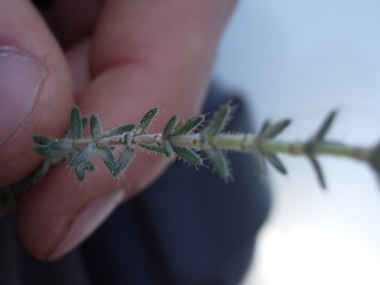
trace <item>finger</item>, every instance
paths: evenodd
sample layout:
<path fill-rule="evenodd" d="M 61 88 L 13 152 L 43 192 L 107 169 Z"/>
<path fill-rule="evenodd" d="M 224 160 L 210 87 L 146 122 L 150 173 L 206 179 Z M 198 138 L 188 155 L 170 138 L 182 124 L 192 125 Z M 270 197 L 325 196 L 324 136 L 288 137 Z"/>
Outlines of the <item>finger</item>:
<path fill-rule="evenodd" d="M 43 133 L 52 137 L 61 137 L 67 129 L 69 112 L 72 105 L 73 85 L 68 65 L 59 47 L 40 16 L 29 1 L 13 0 L 3 0 L 0 6 L 0 135 L 0 187 L 12 184 L 27 176 L 43 159 L 32 151 L 33 142 L 31 138 L 32 134 L 38 134 Z"/>
<path fill-rule="evenodd" d="M 88 38 L 86 38 L 68 50 L 67 49 L 66 56 L 70 65 L 74 80 L 76 93 L 77 96 L 83 92 L 90 82 L 89 61 L 90 52 L 91 46 L 91 40 Z"/>
<path fill-rule="evenodd" d="M 104 130 L 126 123 L 138 123 L 147 110 L 158 106 L 165 111 L 155 121 L 149 132 L 160 132 L 169 118 L 175 113 L 185 118 L 199 112 L 209 80 L 220 36 L 233 6 L 231 1 L 127 1 L 107 1 L 103 14 L 94 33 L 93 48 L 90 63 L 93 80 L 79 98 L 78 103 L 83 113 L 89 115 L 93 113 L 99 114 Z M 87 181 L 81 185 L 64 165 L 57 165 L 45 180 L 32 191 L 28 191 L 21 201 L 18 211 L 18 222 L 21 238 L 25 246 L 37 257 L 55 259 L 64 254 L 77 245 L 95 229 L 121 200 L 130 197 L 151 183 L 163 170 L 167 162 L 161 157 L 151 157 L 145 152 L 138 154 L 126 173 L 124 178 L 114 184 L 112 176 L 98 157 L 94 161 L 96 173 L 88 176 Z"/>
<path fill-rule="evenodd" d="M 103 6 L 103 0 L 56 0 L 52 9 L 52 20 L 54 23 L 56 33 L 61 43 L 65 47 L 70 47 L 84 38 L 89 36 L 93 32 L 94 26 Z"/>

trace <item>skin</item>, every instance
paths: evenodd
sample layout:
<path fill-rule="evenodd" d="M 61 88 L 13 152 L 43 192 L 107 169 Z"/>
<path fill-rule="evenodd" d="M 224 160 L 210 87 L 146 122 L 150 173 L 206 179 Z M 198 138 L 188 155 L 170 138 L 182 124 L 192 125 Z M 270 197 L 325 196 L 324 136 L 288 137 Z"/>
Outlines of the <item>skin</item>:
<path fill-rule="evenodd" d="M 169 118 L 175 113 L 184 119 L 199 113 L 209 82 L 220 38 L 237 1 L 229 0 L 195 0 L 189 1 L 167 0 L 140 0 L 136 1 L 114 0 L 103 1 L 75 0 L 56 1 L 49 15 L 54 21 L 55 36 L 49 29 L 45 21 L 29 0 L 2 0 L 0 7 L 0 45 L 8 45 L 16 47 L 43 64 L 46 74 L 41 86 L 38 100 L 28 118 L 14 136 L 0 147 L 1 175 L 0 186 L 6 186 L 23 179 L 40 163 L 42 158 L 33 152 L 31 134 L 40 134 L 60 138 L 69 128 L 69 116 L 72 105 L 77 103 L 83 115 L 99 114 L 104 131 L 128 123 L 137 123 L 148 110 L 157 106 L 162 110 L 149 132 L 160 132 Z M 127 200 L 145 188 L 161 174 L 169 162 L 161 156 L 152 157 L 146 152 L 139 152 L 122 179 L 115 182 L 99 157 L 92 159 L 96 167 L 96 175 L 87 175 L 86 181 L 81 185 L 65 162 L 54 166 L 42 181 L 30 189 L 21 197 L 17 211 L 17 221 L 20 238 L 27 250 L 40 259 L 49 259 L 70 230 L 77 217 L 90 203 L 98 198 L 118 190 L 123 190 L 123 201 Z M 87 128 L 84 136 L 90 136 Z"/>

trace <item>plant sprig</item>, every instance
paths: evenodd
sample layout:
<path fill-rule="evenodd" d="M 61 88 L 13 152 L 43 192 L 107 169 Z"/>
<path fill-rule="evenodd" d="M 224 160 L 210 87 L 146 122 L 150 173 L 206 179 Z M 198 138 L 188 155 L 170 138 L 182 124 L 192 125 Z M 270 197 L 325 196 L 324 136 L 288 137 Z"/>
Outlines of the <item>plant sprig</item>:
<path fill-rule="evenodd" d="M 148 111 L 137 125 L 133 124 L 125 125 L 103 132 L 100 121 L 97 115 L 92 115 L 90 119 L 90 126 L 91 138 L 83 138 L 83 131 L 88 121 L 87 117 L 82 117 L 77 106 L 72 107 L 70 122 L 70 130 L 64 138 L 60 139 L 49 138 L 42 135 L 34 135 L 33 140 L 38 144 L 32 148 L 37 153 L 46 157 L 45 162 L 29 177 L 21 183 L 17 184 L 17 192 L 13 186 L 0 189 L 0 208 L 11 200 L 14 201 L 17 194 L 42 178 L 47 172 L 50 166 L 64 158 L 68 160 L 68 165 L 74 168 L 79 181 L 83 183 L 87 171 L 96 170 L 90 160 L 98 153 L 114 178 L 120 177 L 129 166 L 136 154 L 137 147 L 162 154 L 169 158 L 177 157 L 196 166 L 203 166 L 203 161 L 198 151 L 206 153 L 208 158 L 213 166 L 213 170 L 223 179 L 227 182 L 233 178 L 226 152 L 230 151 L 247 152 L 266 160 L 283 175 L 287 173 L 286 168 L 278 156 L 278 152 L 294 155 L 304 155 L 310 160 L 316 172 L 321 188 L 326 188 L 325 178 L 317 158 L 320 154 L 325 154 L 348 157 L 366 162 L 380 175 L 380 144 L 373 148 L 355 147 L 327 140 L 326 136 L 336 116 L 336 112 L 331 112 L 315 135 L 309 140 L 305 142 L 284 142 L 275 138 L 289 126 L 291 121 L 287 119 L 275 123 L 265 122 L 258 135 L 238 133 L 225 132 L 225 127 L 232 118 L 235 107 L 229 102 L 220 107 L 214 114 L 208 125 L 202 128 L 205 119 L 205 115 L 198 115 L 185 121 L 179 120 L 177 116 L 171 117 L 161 133 L 155 134 L 149 134 L 148 129 L 158 112 L 157 108 Z M 116 145 L 124 148 L 117 159 L 113 152 Z"/>

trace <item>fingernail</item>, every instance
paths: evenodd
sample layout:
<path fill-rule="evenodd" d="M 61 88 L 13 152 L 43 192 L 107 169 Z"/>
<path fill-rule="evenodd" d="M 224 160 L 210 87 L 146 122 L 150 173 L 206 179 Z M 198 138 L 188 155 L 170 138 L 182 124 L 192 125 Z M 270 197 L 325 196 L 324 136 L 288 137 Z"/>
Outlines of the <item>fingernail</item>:
<path fill-rule="evenodd" d="M 73 249 L 94 232 L 97 228 L 123 200 L 124 192 L 121 190 L 98 198 L 90 203 L 75 219 L 70 229 L 66 235 L 50 256 L 47 258 L 51 261 L 55 260 L 62 256 Z"/>
<path fill-rule="evenodd" d="M 0 146 L 4 144 L 23 124 L 31 112 L 37 100 L 41 84 L 46 74 L 46 70 L 41 62 L 13 47 L 5 46 L 0 46 L 0 120 Z"/>

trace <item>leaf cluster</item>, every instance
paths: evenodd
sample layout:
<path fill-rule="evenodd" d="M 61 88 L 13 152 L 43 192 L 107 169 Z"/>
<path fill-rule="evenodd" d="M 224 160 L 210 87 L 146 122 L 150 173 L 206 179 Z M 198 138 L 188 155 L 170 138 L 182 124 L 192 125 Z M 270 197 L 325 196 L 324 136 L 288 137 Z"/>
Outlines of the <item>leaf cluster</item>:
<path fill-rule="evenodd" d="M 184 122 L 175 115 L 171 117 L 165 126 L 161 134 L 153 136 L 160 138 L 154 143 L 136 143 L 138 137 L 148 136 L 147 130 L 158 112 L 157 108 L 148 111 L 137 125 L 129 124 L 103 132 L 99 117 L 95 114 L 90 117 L 90 125 L 91 139 L 83 139 L 83 130 L 88 122 L 87 117 L 81 117 L 78 106 L 74 106 L 71 111 L 70 124 L 70 130 L 64 138 L 58 140 L 35 134 L 32 139 L 38 144 L 33 149 L 37 153 L 51 160 L 64 157 L 69 161 L 68 165 L 74 168 L 79 181 L 84 181 L 86 170 L 95 170 L 91 160 L 98 153 L 114 178 L 118 178 L 126 169 L 134 158 L 136 146 L 146 149 L 152 152 L 161 153 L 170 158 L 177 157 L 196 166 L 203 166 L 203 160 L 193 147 L 173 144 L 175 138 L 186 137 L 194 132 L 204 121 L 205 115 L 197 115 Z M 231 117 L 234 108 L 229 102 L 221 106 L 219 110 L 214 113 L 209 125 L 201 131 L 201 149 L 205 151 L 212 164 L 214 169 L 221 177 L 227 181 L 232 177 L 227 157 L 220 148 L 212 143 L 212 138 L 219 135 L 224 129 Z M 117 145 L 122 145 L 123 149 L 117 160 L 113 154 L 115 138 L 119 138 Z"/>

